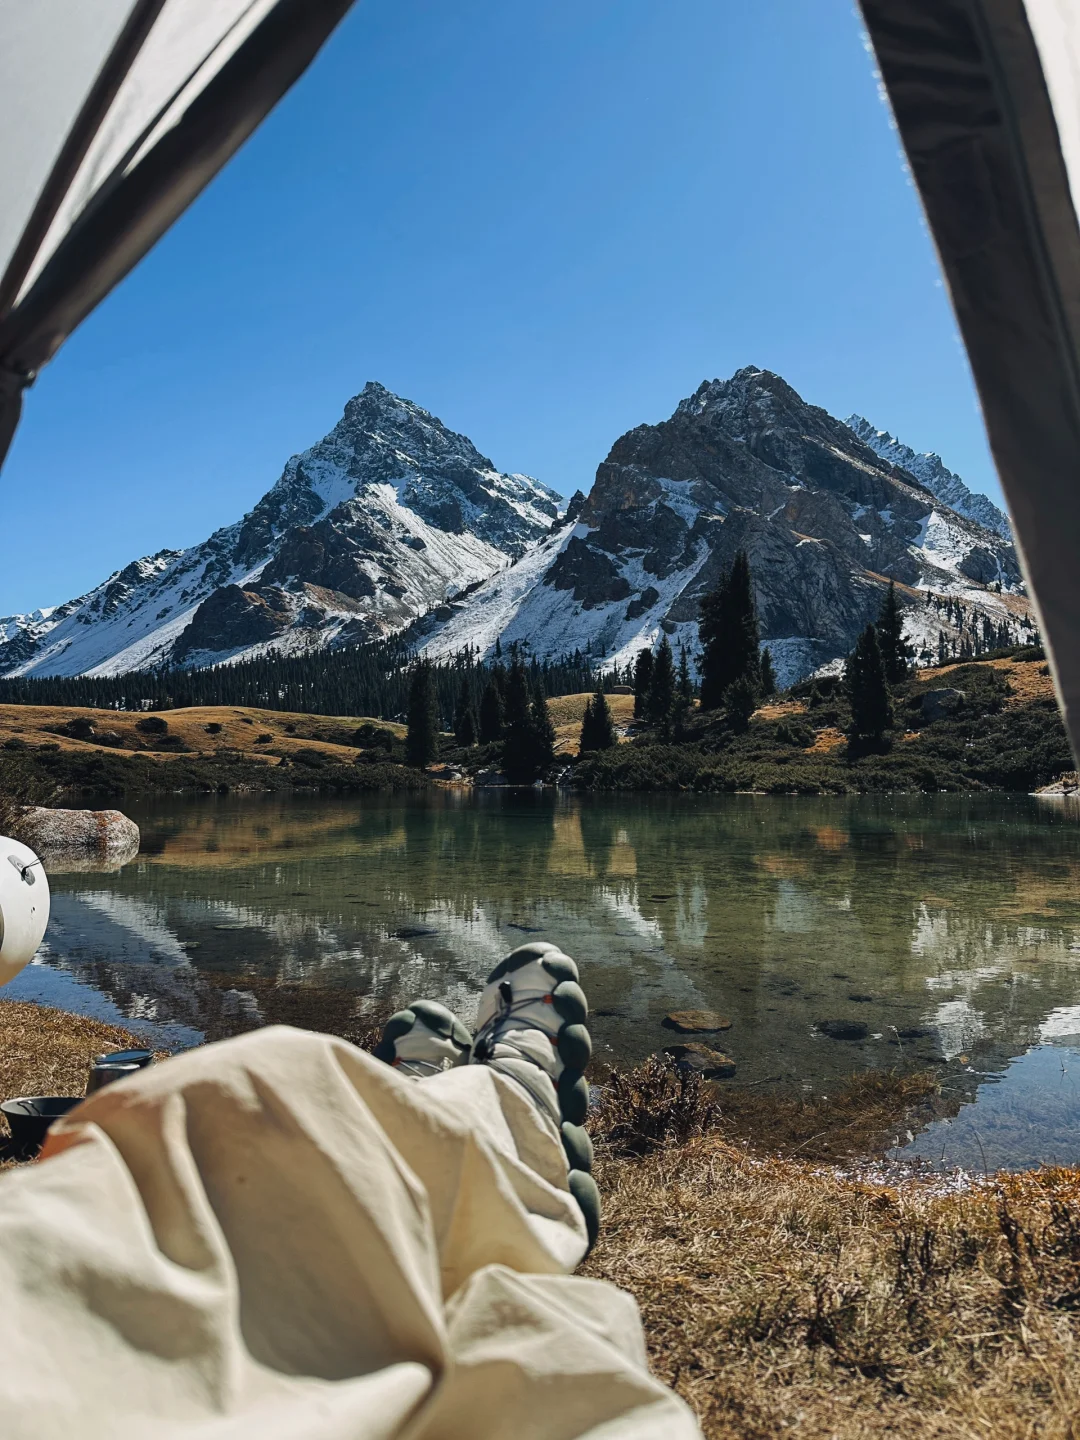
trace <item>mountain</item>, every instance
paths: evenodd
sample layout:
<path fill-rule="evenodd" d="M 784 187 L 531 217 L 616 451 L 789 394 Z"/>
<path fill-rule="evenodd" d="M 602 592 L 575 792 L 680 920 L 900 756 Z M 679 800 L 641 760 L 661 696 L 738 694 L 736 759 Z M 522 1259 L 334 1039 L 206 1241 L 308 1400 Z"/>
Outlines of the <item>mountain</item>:
<path fill-rule="evenodd" d="M 933 457 L 918 456 L 854 417 L 850 426 L 807 403 L 777 374 L 746 366 L 729 379 L 704 382 L 665 422 L 636 427 L 615 442 L 587 496 L 577 492 L 561 515 L 556 493 L 525 475 L 503 474 L 466 439 L 414 404 L 371 382 L 346 405 L 342 419 L 322 441 L 288 461 L 280 478 L 246 517 L 187 550 L 164 550 L 126 566 L 88 594 L 59 607 L 0 620 L 0 674 L 114 674 L 158 664 L 201 666 L 275 650 L 295 653 L 401 633 L 432 656 L 520 641 L 540 656 L 587 650 L 598 661 L 625 663 L 664 632 L 694 651 L 699 600 L 740 548 L 749 551 L 761 620 L 782 684 L 837 661 L 878 608 L 889 577 L 898 583 L 909 636 L 928 659 L 940 643 L 1031 634 L 1015 551 L 1007 535 L 957 510 L 934 486 L 970 510 L 978 500 Z M 947 606 L 927 602 L 926 591 L 950 598 Z"/>
<path fill-rule="evenodd" d="M 279 480 L 244 518 L 188 550 L 166 550 L 131 563 L 85 595 L 53 609 L 0 619 L 0 674 L 40 675 L 115 674 L 164 663 L 206 665 L 265 650 L 303 650 L 393 634 L 452 595 L 484 581 L 522 556 L 549 531 L 561 513 L 557 494 L 528 476 L 502 473 L 471 443 L 418 406 L 372 381 L 346 405 L 342 419 L 322 441 L 287 463 Z"/>
<path fill-rule="evenodd" d="M 976 522 L 1010 542 L 1012 538 L 1008 517 L 984 495 L 972 492 L 958 475 L 946 468 L 939 455 L 931 452 L 919 454 L 886 431 L 877 430 L 863 417 L 852 415 L 845 422 L 858 438 L 880 457 L 913 475 L 937 498 L 959 514 Z"/>
<path fill-rule="evenodd" d="M 595 658 L 624 664 L 663 632 L 694 648 L 699 600 L 740 548 L 747 549 L 753 570 L 761 621 L 783 684 L 846 655 L 860 629 L 877 614 L 888 579 L 894 579 L 907 612 L 907 635 L 927 657 L 936 653 L 941 631 L 947 641 L 986 636 L 1020 638 L 1031 622 L 1012 541 L 944 504 L 923 481 L 867 444 L 847 425 L 805 402 L 779 375 L 748 366 L 729 379 L 704 382 L 665 422 L 637 427 L 619 438 L 598 470 L 592 492 L 565 524 L 503 572 L 419 624 L 415 633 L 424 652 L 435 657 L 471 645 L 488 655 L 496 643 L 526 642 L 538 656 L 588 648 Z M 926 591 L 950 598 L 948 612 L 927 601 Z"/>

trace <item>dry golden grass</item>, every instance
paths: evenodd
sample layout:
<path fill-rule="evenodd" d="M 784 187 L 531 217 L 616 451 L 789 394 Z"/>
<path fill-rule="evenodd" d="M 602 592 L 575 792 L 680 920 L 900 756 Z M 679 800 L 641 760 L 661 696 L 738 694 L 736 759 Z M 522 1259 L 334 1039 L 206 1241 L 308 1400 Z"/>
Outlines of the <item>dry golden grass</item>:
<path fill-rule="evenodd" d="M 156 712 L 168 725 L 168 733 L 182 742 L 190 752 L 213 754 L 224 751 L 241 752 L 247 757 L 276 763 L 277 756 L 312 748 L 351 764 L 356 748 L 340 743 L 343 735 L 368 722 L 402 737 L 406 727 L 393 722 L 355 717 L 318 716 L 245 707 L 190 707 Z M 173 758 L 177 751 L 153 749 L 154 737 L 137 730 L 137 722 L 145 717 L 138 713 L 74 707 L 0 705 L 0 743 L 15 737 L 29 745 L 56 744 L 62 749 L 125 754 L 140 753 L 163 759 Z M 88 719 L 99 734 L 109 734 L 111 743 L 75 739 L 58 732 L 73 719 Z M 208 726 L 219 727 L 212 734 Z"/>
<path fill-rule="evenodd" d="M 753 718 L 771 722 L 806 714 L 808 710 L 806 702 L 789 700 L 790 701 L 772 701 L 759 707 L 754 713 Z"/>
<path fill-rule="evenodd" d="M 606 1206 L 601 1240 L 584 1269 L 632 1291 L 641 1306 L 653 1368 L 695 1408 L 709 1440 L 765 1440 L 778 1434 L 848 1440 L 866 1436 L 1076 1440 L 1080 1418 L 1080 1171 L 1046 1171 L 945 1195 L 913 1180 L 899 1187 L 868 1184 L 805 1162 L 762 1158 L 710 1136 L 635 1161 L 601 1158 L 596 1171 Z"/>
<path fill-rule="evenodd" d="M 89 1067 L 95 1054 L 139 1046 L 143 1043 L 125 1029 L 80 1016 L 26 1002 L 0 1001 L 0 1098 L 6 1099 L 24 1095 L 82 1095 L 85 1089 Z"/>
<path fill-rule="evenodd" d="M 592 698 L 592 692 L 555 697 L 548 700 L 547 705 L 556 733 L 556 753 L 577 756 L 581 726 L 586 706 Z M 621 729 L 631 724 L 633 720 L 634 699 L 632 695 L 613 694 L 606 697 L 615 725 Z M 624 734 L 620 739 L 627 739 Z"/>
<path fill-rule="evenodd" d="M 1037 700 L 1054 698 L 1053 684 L 1046 661 L 1019 661 L 1011 659 L 997 659 L 978 662 L 999 672 L 1013 690 L 1006 703 L 1009 708 L 1029 704 Z M 917 671 L 915 679 L 929 688 L 950 684 L 949 676 L 964 665 L 971 664 L 971 660 Z"/>
<path fill-rule="evenodd" d="M 847 737 L 843 732 L 834 727 L 827 727 L 817 732 L 813 745 L 809 747 L 806 753 L 810 754 L 817 753 L 831 752 L 847 744 Z"/>

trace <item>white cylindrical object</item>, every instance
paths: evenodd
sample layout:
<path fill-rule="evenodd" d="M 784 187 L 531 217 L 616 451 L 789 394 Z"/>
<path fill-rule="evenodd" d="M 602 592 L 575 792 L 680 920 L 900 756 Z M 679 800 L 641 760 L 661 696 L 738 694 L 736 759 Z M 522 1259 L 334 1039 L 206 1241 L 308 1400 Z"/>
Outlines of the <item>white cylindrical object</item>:
<path fill-rule="evenodd" d="M 50 894 L 48 881 L 42 863 L 30 848 L 16 840 L 0 836 L 0 986 L 16 976 L 33 956 L 42 940 L 50 915 Z"/>

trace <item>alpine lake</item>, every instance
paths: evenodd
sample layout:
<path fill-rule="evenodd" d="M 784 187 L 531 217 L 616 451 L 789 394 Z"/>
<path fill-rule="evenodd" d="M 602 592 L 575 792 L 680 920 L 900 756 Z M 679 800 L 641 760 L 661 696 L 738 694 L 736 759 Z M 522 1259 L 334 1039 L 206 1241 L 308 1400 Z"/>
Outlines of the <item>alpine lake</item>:
<path fill-rule="evenodd" d="M 349 799 L 225 796 L 159 799 L 126 808 L 142 829 L 142 851 L 118 870 L 50 868 L 52 916 L 43 948 L 3 993 L 120 1023 L 171 1049 L 277 1022 L 318 1023 L 319 1014 L 371 1022 L 416 997 L 442 999 L 470 1023 L 486 973 L 507 951 L 531 938 L 553 940 L 577 959 L 591 1006 L 597 1080 L 610 1062 L 633 1063 L 681 1038 L 661 1024 L 670 1011 L 708 1008 L 731 1020 L 722 1033 L 698 1037 L 736 1060 L 735 1083 L 823 1094 L 859 1069 L 920 1066 L 938 1071 L 947 1111 L 896 1148 L 937 1168 L 988 1169 L 1080 1161 L 1080 810 L 1075 803 L 1004 795 L 829 798 L 659 795 L 611 796 L 478 790 Z M 863 1038 L 835 1039 L 820 1027 L 838 1019 Z"/>

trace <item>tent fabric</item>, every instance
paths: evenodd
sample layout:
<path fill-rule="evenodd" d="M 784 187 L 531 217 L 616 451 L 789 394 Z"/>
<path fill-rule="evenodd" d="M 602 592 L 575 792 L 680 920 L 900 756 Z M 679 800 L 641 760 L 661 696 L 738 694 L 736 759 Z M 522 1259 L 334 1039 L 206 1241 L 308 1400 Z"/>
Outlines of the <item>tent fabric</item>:
<path fill-rule="evenodd" d="M 180 1440 L 295 1440 L 483 1440 L 512 1435 L 518 1440 L 693 1440 L 701 1434 L 688 1408 L 649 1374 L 636 1302 L 613 1285 L 568 1274 L 586 1251 L 585 1224 L 571 1195 L 559 1132 L 519 1084 L 477 1064 L 414 1081 L 343 1041 L 280 1026 L 185 1053 L 98 1092 L 51 1129 L 41 1163 L 0 1175 L 0 1402 L 5 1440 L 106 1440 L 127 1432 Z"/>
<path fill-rule="evenodd" d="M 937 247 L 982 404 L 986 425 L 1075 754 L 1080 754 L 1080 232 L 1075 201 L 1080 197 L 1080 10 L 1066 0 L 861 0 L 862 10 L 895 118 Z"/>
<path fill-rule="evenodd" d="M 129 271 L 191 202 L 302 73 L 353 0 L 81 0 L 77 7 L 58 0 L 0 0 L 0 121 L 7 159 L 0 175 L 0 464 L 17 425 L 23 390 L 76 326 Z"/>

